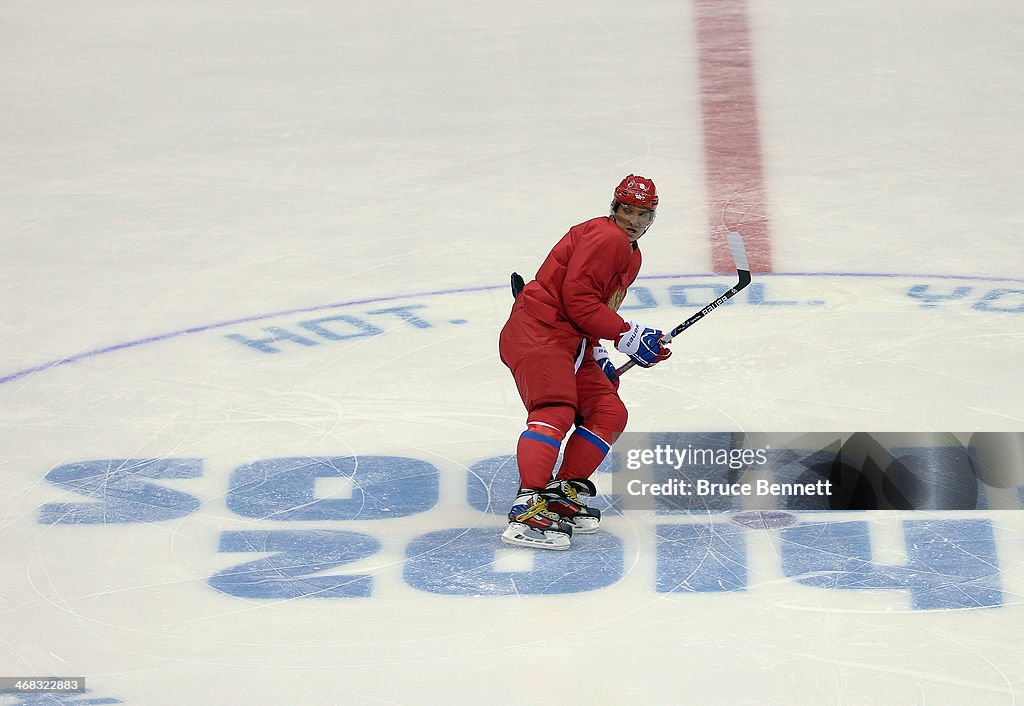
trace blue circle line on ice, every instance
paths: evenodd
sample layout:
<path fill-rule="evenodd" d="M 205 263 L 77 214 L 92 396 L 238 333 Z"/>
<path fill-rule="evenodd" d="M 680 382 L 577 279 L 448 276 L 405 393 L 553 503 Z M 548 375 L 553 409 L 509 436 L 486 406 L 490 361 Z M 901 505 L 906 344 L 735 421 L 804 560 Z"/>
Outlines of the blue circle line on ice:
<path fill-rule="evenodd" d="M 406 299 L 449 295 L 507 289 L 508 285 L 487 285 L 374 297 L 270 312 L 182 329 L 73 354 L 0 377 L 0 385 L 55 368 L 115 352 L 236 325 L 272 319 L 297 314 L 309 313 L 365 304 L 371 304 Z M 867 278 L 915 278 L 926 279 L 1024 283 L 1024 278 L 966 275 L 905 273 L 786 272 L 756 274 L 757 278 L 804 277 Z M 682 279 L 706 278 L 720 275 L 706 273 L 700 274 L 643 275 L 637 280 Z"/>

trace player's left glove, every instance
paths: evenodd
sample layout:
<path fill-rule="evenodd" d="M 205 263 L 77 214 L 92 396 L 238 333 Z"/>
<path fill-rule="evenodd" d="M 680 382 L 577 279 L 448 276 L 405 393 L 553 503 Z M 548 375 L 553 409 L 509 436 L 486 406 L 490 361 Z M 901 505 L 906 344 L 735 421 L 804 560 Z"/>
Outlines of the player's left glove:
<path fill-rule="evenodd" d="M 626 353 L 635 364 L 648 368 L 668 358 L 671 354 L 671 350 L 661 344 L 662 331 L 646 327 L 632 320 L 616 339 L 616 348 L 621 352 Z"/>
<path fill-rule="evenodd" d="M 595 359 L 602 371 L 612 384 L 617 384 L 619 379 L 616 373 L 616 367 L 611 360 L 607 349 L 602 346 L 593 346 L 593 354 Z"/>

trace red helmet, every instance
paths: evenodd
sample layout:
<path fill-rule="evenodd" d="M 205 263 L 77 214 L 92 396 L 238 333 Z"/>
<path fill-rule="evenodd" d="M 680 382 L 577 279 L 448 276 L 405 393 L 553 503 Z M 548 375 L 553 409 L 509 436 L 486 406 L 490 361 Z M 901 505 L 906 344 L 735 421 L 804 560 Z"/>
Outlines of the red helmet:
<path fill-rule="evenodd" d="M 647 178 L 630 174 L 621 181 L 614 191 L 614 202 L 630 204 L 644 209 L 655 210 L 658 204 L 658 197 L 654 182 Z"/>

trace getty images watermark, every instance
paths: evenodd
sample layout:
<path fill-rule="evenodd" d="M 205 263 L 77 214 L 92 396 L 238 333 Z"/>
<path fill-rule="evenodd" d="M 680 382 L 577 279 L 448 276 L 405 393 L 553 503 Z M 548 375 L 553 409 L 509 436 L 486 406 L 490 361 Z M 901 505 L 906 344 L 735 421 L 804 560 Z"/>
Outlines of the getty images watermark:
<path fill-rule="evenodd" d="M 656 482 L 645 482 L 639 478 L 630 478 L 626 484 L 626 492 L 632 496 L 714 496 L 754 496 L 831 495 L 832 483 L 829 479 L 803 483 L 777 483 L 765 478 L 742 479 L 730 483 L 699 477 L 688 480 L 686 475 Z M 670 468 L 677 472 L 686 467 L 718 467 L 732 470 L 749 469 L 767 466 L 769 449 L 728 449 L 694 448 L 691 444 L 681 449 L 674 447 L 670 444 L 658 444 L 652 449 L 631 449 L 627 451 L 625 465 L 628 470 L 637 471 L 647 467 Z"/>
<path fill-rule="evenodd" d="M 660 513 L 757 510 L 988 509 L 1020 509 L 1024 503 L 1024 435 L 1017 433 L 996 434 L 896 433 L 710 433 L 676 432 L 640 433 L 624 433 L 612 449 L 612 492 L 618 496 L 622 509 L 656 510 Z"/>
<path fill-rule="evenodd" d="M 674 444 L 670 435 L 661 434 L 650 446 L 651 434 L 624 434 L 616 447 L 616 491 L 623 495 L 623 509 L 649 509 L 656 507 L 671 509 L 738 509 L 742 507 L 776 507 L 780 503 L 736 502 L 732 499 L 753 498 L 787 498 L 793 496 L 830 496 L 833 483 L 827 478 L 804 482 L 777 482 L 764 472 L 769 467 L 771 448 L 725 447 L 720 440 L 709 438 L 691 443 L 678 434 Z"/>

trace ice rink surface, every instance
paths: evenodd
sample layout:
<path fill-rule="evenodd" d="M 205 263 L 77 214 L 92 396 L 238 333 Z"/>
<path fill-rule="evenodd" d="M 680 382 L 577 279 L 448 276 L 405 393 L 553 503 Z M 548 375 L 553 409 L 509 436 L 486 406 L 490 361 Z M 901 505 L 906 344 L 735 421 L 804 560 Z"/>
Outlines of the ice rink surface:
<path fill-rule="evenodd" d="M 672 361 L 622 378 L 633 433 L 900 432 L 972 434 L 1023 431 L 1024 194 L 1024 9 L 1018 2 L 587 2 L 549 3 L 109 2 L 8 2 L 0 32 L 0 233 L 0 472 L 0 676 L 85 676 L 85 694 L 0 695 L 0 704 L 180 706 L 462 704 L 1018 704 L 1024 697 L 1024 493 L 1014 484 L 989 489 L 985 506 L 960 511 L 796 512 L 787 526 L 738 522 L 728 513 L 618 512 L 606 494 L 604 529 L 562 553 L 533 553 L 500 544 L 524 412 L 495 344 L 509 308 L 508 272 L 532 275 L 552 244 L 573 224 L 605 213 L 613 186 L 628 172 L 652 176 L 662 197 L 656 223 L 641 242 L 645 266 L 621 313 L 653 326 L 673 326 L 733 283 L 720 258 L 724 229 L 743 231 L 757 264 L 751 287 L 675 341 Z"/>

